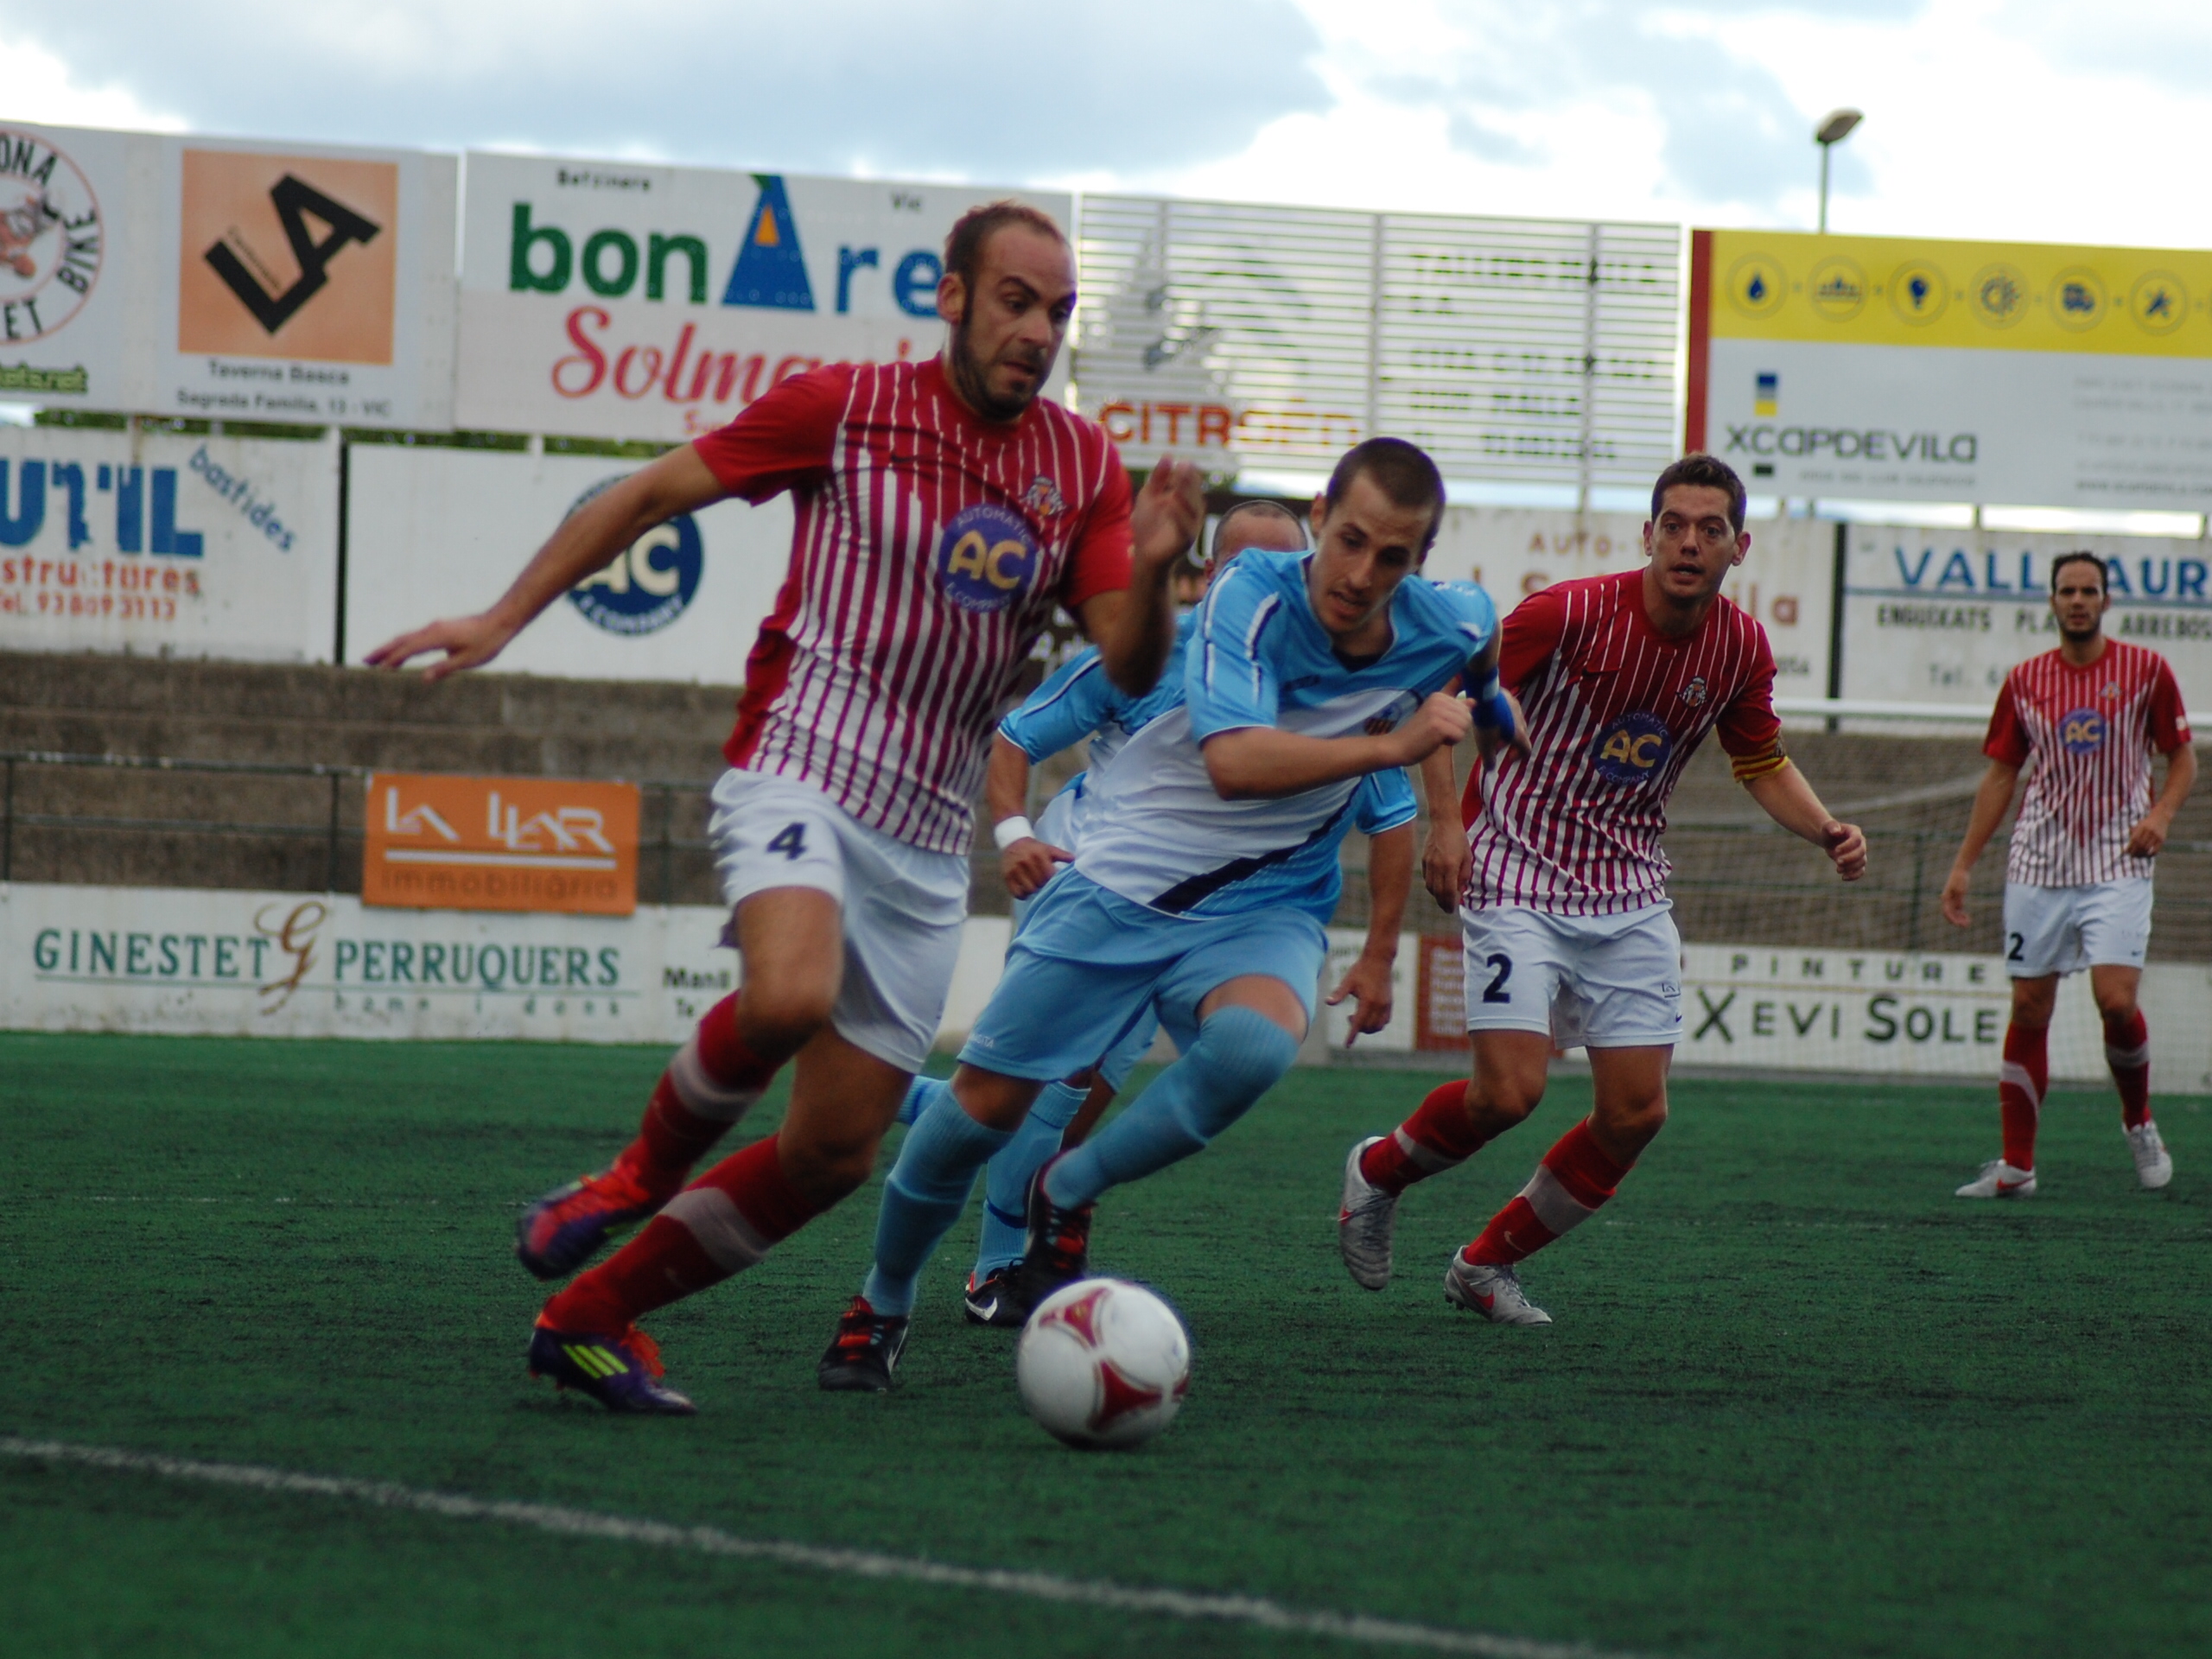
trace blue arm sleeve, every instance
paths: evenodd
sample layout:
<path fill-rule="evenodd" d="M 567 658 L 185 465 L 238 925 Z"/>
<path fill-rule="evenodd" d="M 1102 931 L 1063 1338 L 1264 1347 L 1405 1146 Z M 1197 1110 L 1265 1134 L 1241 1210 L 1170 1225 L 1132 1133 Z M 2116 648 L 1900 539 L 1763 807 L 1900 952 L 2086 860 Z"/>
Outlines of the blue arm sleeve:
<path fill-rule="evenodd" d="M 1418 815 L 1416 803 L 1405 771 L 1395 767 L 1363 776 L 1355 795 L 1353 808 L 1354 825 L 1363 834 L 1373 836 L 1413 821 Z"/>
<path fill-rule="evenodd" d="M 1280 697 L 1279 674 L 1268 650 L 1268 636 L 1278 623 L 1284 598 L 1279 587 L 1240 564 L 1217 581 L 1203 604 L 1185 665 L 1186 696 L 1193 739 L 1200 742 L 1224 730 L 1276 724 Z"/>
<path fill-rule="evenodd" d="M 1117 707 L 1122 696 L 1104 671 L 1096 647 L 1087 647 L 1049 676 L 1020 706 L 1000 721 L 998 732 L 1022 750 L 1034 764 L 1089 737 Z"/>

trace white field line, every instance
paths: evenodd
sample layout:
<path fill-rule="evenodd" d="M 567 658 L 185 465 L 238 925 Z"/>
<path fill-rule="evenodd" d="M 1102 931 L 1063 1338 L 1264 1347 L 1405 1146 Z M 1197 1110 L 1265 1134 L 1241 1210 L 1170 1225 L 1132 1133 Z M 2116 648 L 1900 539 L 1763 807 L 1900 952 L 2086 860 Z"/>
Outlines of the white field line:
<path fill-rule="evenodd" d="M 267 1466 L 188 1459 L 126 1450 L 0 1436 L 0 1455 L 289 1496 L 314 1497 L 459 1520 L 497 1522 L 551 1534 L 775 1563 L 783 1567 L 1198 1621 L 1211 1621 L 1295 1635 L 1500 1659 L 1627 1659 L 1585 1646 L 1457 1630 L 1362 1615 L 1297 1609 L 1265 1598 L 1128 1586 L 1009 1569 L 980 1569 L 871 1551 L 747 1539 L 707 1526 L 683 1526 L 546 1504 L 488 1500 L 381 1482 L 300 1473 Z"/>

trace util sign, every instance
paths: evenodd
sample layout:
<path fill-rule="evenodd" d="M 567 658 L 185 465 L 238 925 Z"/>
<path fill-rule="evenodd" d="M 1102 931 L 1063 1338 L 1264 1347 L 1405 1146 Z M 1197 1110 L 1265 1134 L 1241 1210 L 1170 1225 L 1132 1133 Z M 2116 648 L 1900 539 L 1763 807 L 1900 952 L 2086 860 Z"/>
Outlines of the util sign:
<path fill-rule="evenodd" d="M 564 912 L 626 916 L 635 910 L 639 791 L 630 784 L 460 776 L 377 773 L 369 787 L 362 897 L 365 905 L 421 908 Z"/>
<path fill-rule="evenodd" d="M 512 429 L 668 439 L 692 436 L 722 424 L 780 381 L 827 361 L 902 359 L 934 354 L 943 336 L 935 306 L 945 236 L 963 212 L 1008 193 L 982 188 L 868 183 L 782 175 L 472 154 L 468 160 L 458 397 L 465 423 Z M 1030 198 L 1065 224 L 1068 198 Z"/>

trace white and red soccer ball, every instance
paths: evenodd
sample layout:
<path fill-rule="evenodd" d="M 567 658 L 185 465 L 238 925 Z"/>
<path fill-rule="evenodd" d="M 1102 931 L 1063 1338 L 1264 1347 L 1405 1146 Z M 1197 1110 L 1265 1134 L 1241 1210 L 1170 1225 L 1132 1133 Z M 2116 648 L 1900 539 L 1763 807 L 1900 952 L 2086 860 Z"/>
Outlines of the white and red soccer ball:
<path fill-rule="evenodd" d="M 1153 1439 L 1173 1421 L 1189 1388 L 1190 1339 L 1179 1317 L 1160 1297 L 1135 1284 L 1110 1279 L 1088 1279 L 1061 1288 L 1035 1308 L 1020 1338 L 1016 1359 L 1017 1381 L 1025 1407 L 1039 1425 L 1068 1445 L 1088 1448 L 1130 1447 Z"/>

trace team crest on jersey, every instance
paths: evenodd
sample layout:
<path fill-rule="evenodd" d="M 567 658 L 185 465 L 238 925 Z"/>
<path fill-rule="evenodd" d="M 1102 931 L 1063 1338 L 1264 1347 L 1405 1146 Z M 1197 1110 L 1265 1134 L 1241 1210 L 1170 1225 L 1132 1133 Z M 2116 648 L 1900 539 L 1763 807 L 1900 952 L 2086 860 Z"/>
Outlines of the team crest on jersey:
<path fill-rule="evenodd" d="M 1602 778 L 1617 784 L 1630 785 L 1642 782 L 1664 766 L 1672 751 L 1672 734 L 1663 721 L 1649 713 L 1639 711 L 1622 715 L 1599 735 L 1592 747 L 1592 764 Z"/>
<path fill-rule="evenodd" d="M 957 607 L 976 613 L 995 613 L 1007 609 L 1033 581 L 1040 562 L 1039 546 L 1020 516 L 1007 508 L 985 503 L 963 509 L 944 527 L 934 563 L 937 577 L 948 599 Z"/>
<path fill-rule="evenodd" d="M 1371 716 L 1363 722 L 1363 731 L 1368 736 L 1380 736 L 1393 731 L 1399 722 L 1395 710 L 1387 710 Z"/>
<path fill-rule="evenodd" d="M 2068 753 L 2080 755 L 2093 753 L 2101 747 L 2107 734 L 2107 723 L 2103 715 L 2095 709 L 2084 708 L 2070 711 L 2062 717 L 2057 726 L 2060 745 Z"/>
<path fill-rule="evenodd" d="M 1707 682 L 1701 675 L 1694 677 L 1684 686 L 1679 694 L 1681 701 L 1694 708 L 1701 706 L 1708 696 Z"/>
<path fill-rule="evenodd" d="M 1040 474 L 1033 480 L 1022 498 L 1022 504 L 1031 513 L 1041 518 L 1051 518 L 1066 511 L 1066 502 L 1054 480 L 1048 476 Z"/>

